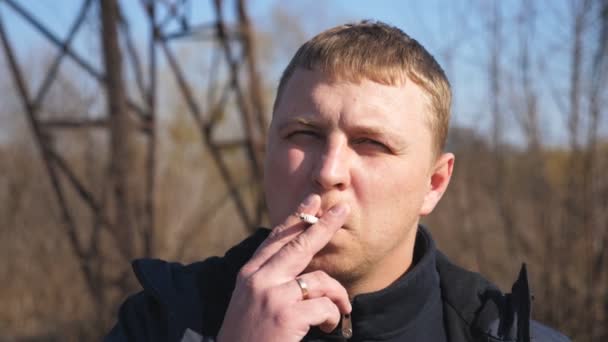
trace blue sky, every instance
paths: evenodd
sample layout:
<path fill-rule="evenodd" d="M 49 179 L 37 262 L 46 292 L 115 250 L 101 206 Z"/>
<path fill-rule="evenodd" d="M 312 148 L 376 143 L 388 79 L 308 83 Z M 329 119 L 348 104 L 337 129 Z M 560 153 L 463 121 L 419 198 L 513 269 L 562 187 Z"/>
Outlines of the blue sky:
<path fill-rule="evenodd" d="M 458 0 L 399 1 L 393 0 L 364 1 L 360 0 L 306 1 L 251 0 L 247 2 L 250 16 L 255 26 L 263 30 L 272 30 L 272 13 L 279 7 L 299 21 L 299 25 L 309 37 L 325 28 L 349 21 L 367 18 L 381 20 L 397 26 L 422 43 L 437 59 L 447 72 L 455 91 L 454 122 L 487 132 L 489 125 L 489 111 L 487 70 L 489 34 L 487 29 L 489 24 L 488 11 L 491 1 Z M 556 1 L 537 11 L 536 25 L 543 28 L 533 37 L 538 60 L 543 59 L 543 49 L 552 47 L 552 57 L 546 59 L 545 68 L 555 68 L 556 72 L 548 72 L 548 83 L 555 84 L 555 89 L 561 89 L 559 84 L 564 81 L 568 64 L 567 56 L 559 56 L 559 42 L 567 39 L 568 31 L 561 23 L 560 13 L 566 13 L 565 2 Z M 31 12 L 60 37 L 65 36 L 77 10 L 81 4 L 81 0 L 19 0 L 20 4 Z M 23 60 L 35 60 L 36 52 L 49 45 L 6 5 L 0 2 L 0 13 L 11 38 Z M 549 113 L 541 120 L 547 142 L 558 142 L 563 139 L 564 125 L 546 89 L 540 89 L 541 100 L 546 106 Z M 147 41 L 147 26 L 138 0 L 121 0 L 121 6 L 128 17 L 136 40 Z M 212 0 L 194 0 L 188 14 L 194 22 L 209 21 L 212 16 Z M 99 55 L 98 46 L 92 46 L 90 36 L 97 28 L 90 25 L 77 35 L 77 50 L 84 56 Z M 521 1 L 513 0 L 500 1 L 502 12 L 508 20 L 514 21 Z M 515 63 L 515 55 L 505 54 L 503 61 L 506 68 Z M 506 138 L 515 141 L 520 140 L 518 129 L 508 131 Z M 289 60 L 276 60 L 276 67 L 279 71 Z M 234 12 L 226 11 L 227 19 L 234 18 Z M 505 45 L 504 50 L 514 49 L 513 45 Z M 517 32 L 504 32 L 505 36 L 512 36 Z"/>

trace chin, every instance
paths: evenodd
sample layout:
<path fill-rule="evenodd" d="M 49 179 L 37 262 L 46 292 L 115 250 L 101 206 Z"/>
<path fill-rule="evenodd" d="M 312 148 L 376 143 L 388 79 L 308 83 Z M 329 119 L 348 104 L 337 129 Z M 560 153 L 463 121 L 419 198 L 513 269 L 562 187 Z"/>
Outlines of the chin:
<path fill-rule="evenodd" d="M 318 253 L 317 253 L 303 273 L 307 273 L 315 271 L 323 271 L 333 278 L 337 280 L 344 285 L 352 282 L 353 280 L 358 278 L 358 275 L 361 271 L 358 264 L 353 263 L 354 260 L 345 253 L 338 253 L 337 249 L 330 245 L 328 246 Z"/>

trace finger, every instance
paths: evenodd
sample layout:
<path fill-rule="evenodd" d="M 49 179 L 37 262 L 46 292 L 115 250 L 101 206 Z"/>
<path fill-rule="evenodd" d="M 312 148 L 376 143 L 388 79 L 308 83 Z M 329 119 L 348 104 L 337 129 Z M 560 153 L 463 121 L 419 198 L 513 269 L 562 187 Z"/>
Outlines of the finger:
<path fill-rule="evenodd" d="M 285 244 L 264 263 L 258 270 L 262 278 L 271 276 L 275 279 L 282 279 L 284 283 L 293 279 L 305 269 L 312 259 L 314 255 L 318 252 L 331 240 L 333 236 L 343 225 L 350 209 L 346 204 L 338 204 L 332 208 L 320 218 L 317 223 L 311 226 Z"/>
<path fill-rule="evenodd" d="M 303 301 L 294 305 L 294 315 L 300 319 L 304 319 L 309 326 L 318 326 L 324 332 L 328 333 L 334 330 L 339 324 L 341 316 L 338 308 L 328 297 L 321 297 Z"/>
<path fill-rule="evenodd" d="M 270 234 L 257 249 L 253 256 L 240 272 L 246 274 L 251 274 L 257 271 L 262 264 L 264 263 L 287 243 L 311 225 L 302 221 L 296 214 L 301 213 L 309 214 L 313 215 L 317 213 L 321 204 L 320 196 L 316 194 L 309 194 L 299 205 L 295 212 L 287 217 L 285 221 L 275 227 Z"/>
<path fill-rule="evenodd" d="M 315 271 L 309 273 L 303 274 L 297 277 L 300 281 L 304 283 L 307 289 L 307 297 L 310 299 L 324 297 L 328 298 L 337 305 L 341 313 L 346 314 L 350 313 L 352 309 L 348 294 L 345 288 L 335 279 L 331 277 L 326 273 L 322 271 Z M 283 291 L 292 298 L 295 296 L 304 300 L 303 295 L 304 295 L 303 290 L 295 279 L 282 285 L 278 290 Z"/>

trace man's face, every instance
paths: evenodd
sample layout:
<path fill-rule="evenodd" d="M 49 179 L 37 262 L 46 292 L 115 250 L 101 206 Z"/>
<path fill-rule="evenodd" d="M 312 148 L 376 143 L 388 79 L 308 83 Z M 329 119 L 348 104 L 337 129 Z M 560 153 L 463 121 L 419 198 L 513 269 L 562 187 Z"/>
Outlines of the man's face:
<path fill-rule="evenodd" d="M 432 150 L 432 135 L 429 129 L 426 94 L 410 80 L 401 86 L 387 86 L 367 80 L 357 83 L 335 81 L 318 72 L 298 69 L 287 83 L 275 111 L 269 132 L 264 185 L 271 224 L 276 225 L 292 214 L 301 200 L 311 193 L 318 193 L 322 200 L 320 216 L 337 203 L 347 203 L 351 210 L 345 225 L 336 234 L 331 242 L 312 261 L 308 270 L 321 269 L 342 281 L 354 281 L 380 269 L 392 257 L 403 254 L 403 249 L 412 248 L 419 217 L 429 213 L 437 201 L 429 195 L 433 187 L 432 182 L 436 159 Z"/>

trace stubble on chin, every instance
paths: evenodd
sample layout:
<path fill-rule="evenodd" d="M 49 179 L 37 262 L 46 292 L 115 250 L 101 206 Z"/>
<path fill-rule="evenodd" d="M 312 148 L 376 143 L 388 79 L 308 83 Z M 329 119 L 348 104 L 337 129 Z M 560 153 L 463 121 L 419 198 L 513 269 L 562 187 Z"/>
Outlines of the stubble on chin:
<path fill-rule="evenodd" d="M 366 262 L 357 262 L 352 256 L 348 256 L 343 250 L 339 253 L 328 248 L 328 250 L 325 249 L 317 253 L 303 273 L 307 273 L 315 271 L 322 271 L 326 273 L 331 277 L 335 279 L 343 285 L 347 289 L 360 280 L 363 275 Z"/>

